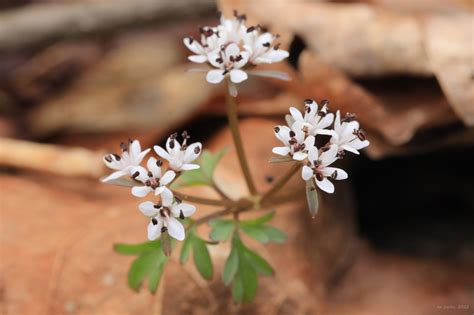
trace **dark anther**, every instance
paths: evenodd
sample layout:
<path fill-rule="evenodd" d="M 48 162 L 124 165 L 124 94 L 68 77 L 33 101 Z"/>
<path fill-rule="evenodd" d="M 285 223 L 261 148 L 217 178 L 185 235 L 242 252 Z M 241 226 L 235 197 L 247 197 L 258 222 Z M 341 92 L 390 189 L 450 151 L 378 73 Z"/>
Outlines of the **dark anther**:
<path fill-rule="evenodd" d="M 305 111 L 308 113 L 312 112 L 311 111 L 311 107 L 309 105 L 305 105 Z"/>
<path fill-rule="evenodd" d="M 270 42 L 267 42 L 262 44 L 263 47 L 267 47 L 267 48 L 271 46 Z"/>
<path fill-rule="evenodd" d="M 153 225 L 157 225 L 158 224 L 158 220 L 156 218 L 152 218 L 152 220 L 151 220 Z"/>
<path fill-rule="evenodd" d="M 123 152 L 124 152 L 128 151 L 128 147 L 125 143 L 121 142 L 123 143 L 120 143 L 120 147 L 122 151 Z"/>
<path fill-rule="evenodd" d="M 314 102 L 312 99 L 305 99 L 304 102 L 305 104 L 310 105 Z"/>
<path fill-rule="evenodd" d="M 136 179 L 140 174 L 139 171 L 137 171 L 132 174 L 132 179 Z"/>
<path fill-rule="evenodd" d="M 327 114 L 327 112 L 323 110 L 321 110 L 318 112 L 318 116 L 323 117 L 325 117 Z"/>
<path fill-rule="evenodd" d="M 312 165 L 310 161 L 309 161 L 305 164 L 309 167 L 312 167 Z"/>
<path fill-rule="evenodd" d="M 223 71 L 223 75 L 227 75 L 225 74 L 229 73 L 229 69 L 228 71 L 227 69 Z"/>
<path fill-rule="evenodd" d="M 279 133 L 280 132 L 280 128 L 278 127 L 274 127 L 274 129 L 275 133 Z"/>
<path fill-rule="evenodd" d="M 322 100 L 320 104 L 322 106 L 320 107 L 328 106 L 329 105 L 329 101 L 325 99 L 323 100 Z"/>
<path fill-rule="evenodd" d="M 336 179 L 338 174 L 337 170 L 336 170 L 331 174 L 331 178 Z"/>
<path fill-rule="evenodd" d="M 353 134 L 355 135 L 362 141 L 366 140 L 366 136 L 364 131 L 361 129 L 354 129 Z"/>
<path fill-rule="evenodd" d="M 289 131 L 289 136 L 292 138 L 296 136 L 295 132 L 292 130 Z"/>
<path fill-rule="evenodd" d="M 341 119 L 341 122 L 351 122 L 355 120 L 356 119 L 356 115 L 352 113 L 346 113 L 345 117 Z"/>
<path fill-rule="evenodd" d="M 174 138 L 172 138 L 169 143 L 169 147 L 172 149 L 174 149 L 175 145 L 175 143 Z"/>
<path fill-rule="evenodd" d="M 235 57 L 231 55 L 230 57 L 229 55 L 229 59 L 231 62 L 235 62 Z"/>
<path fill-rule="evenodd" d="M 198 146 L 197 145 L 194 149 L 194 152 L 195 154 L 199 154 L 201 150 L 202 149 Z"/>
<path fill-rule="evenodd" d="M 184 219 L 185 218 L 182 210 L 180 210 L 179 218 L 182 219 Z"/>
<path fill-rule="evenodd" d="M 191 37 L 188 37 L 189 42 L 190 46 L 194 41 L 195 40 Z"/>
<path fill-rule="evenodd" d="M 159 209 L 163 206 L 160 204 L 154 204 L 154 206 L 153 207 L 157 209 Z"/>
<path fill-rule="evenodd" d="M 252 26 L 247 29 L 247 33 L 249 33 L 255 30 L 257 28 L 254 26 Z"/>
<path fill-rule="evenodd" d="M 129 144 L 134 143 L 132 142 L 136 141 L 129 138 L 128 140 Z"/>
<path fill-rule="evenodd" d="M 146 186 L 150 187 L 151 185 L 151 181 L 150 180 L 146 180 L 145 183 Z"/>
<path fill-rule="evenodd" d="M 274 177 L 270 175 L 269 175 L 265 177 L 266 182 L 268 183 L 272 183 L 274 181 Z"/>
<path fill-rule="evenodd" d="M 278 50 L 280 47 L 281 43 L 276 43 L 278 44 L 274 45 L 273 49 L 276 50 Z"/>
<path fill-rule="evenodd" d="M 293 145 L 297 144 L 297 140 L 295 138 L 291 138 L 288 142 L 289 144 L 293 146 Z"/>
<path fill-rule="evenodd" d="M 268 29 L 264 27 L 259 24 L 258 23 L 256 27 L 262 32 L 265 33 L 269 30 Z"/>
<path fill-rule="evenodd" d="M 319 166 L 321 164 L 321 160 L 314 160 L 313 163 L 315 167 Z"/>
<path fill-rule="evenodd" d="M 156 163 L 157 166 L 160 167 L 163 165 L 163 161 L 159 160 L 157 160 Z"/>
<path fill-rule="evenodd" d="M 164 209 L 160 209 L 159 212 L 162 217 L 165 217 L 166 216 L 165 213 Z"/>
<path fill-rule="evenodd" d="M 168 228 L 167 230 L 167 227 L 163 226 L 161 229 L 161 233 L 163 233 L 167 232 Z"/>
<path fill-rule="evenodd" d="M 174 198 L 177 204 L 178 202 L 178 204 L 182 203 L 182 199 L 180 199 L 180 198 L 175 196 Z"/>
<path fill-rule="evenodd" d="M 112 159 L 110 155 L 106 155 L 104 158 L 106 161 L 110 163 L 111 161 L 112 163 Z"/>
<path fill-rule="evenodd" d="M 168 137 L 171 139 L 176 139 L 178 137 L 178 133 L 176 132 L 172 134 Z"/>
<path fill-rule="evenodd" d="M 343 150 L 339 151 L 337 154 L 337 158 L 339 159 L 343 159 L 345 155 L 345 151 Z"/>
<path fill-rule="evenodd" d="M 120 161 L 121 159 L 121 157 L 119 155 L 115 154 L 113 154 L 113 155 L 116 160 L 116 161 Z"/>
<path fill-rule="evenodd" d="M 317 180 L 322 181 L 324 178 L 323 174 L 318 172 L 317 174 L 316 172 L 316 176 Z"/>
<path fill-rule="evenodd" d="M 235 58 L 235 62 L 238 62 L 242 60 L 243 58 L 240 54 Z"/>
<path fill-rule="evenodd" d="M 189 139 L 190 137 L 187 131 L 185 129 L 182 133 L 182 135 L 181 135 L 183 139 Z"/>
<path fill-rule="evenodd" d="M 216 60 L 216 62 L 220 64 L 223 63 L 223 59 L 220 57 L 219 56 Z"/>
<path fill-rule="evenodd" d="M 147 176 L 149 177 L 153 177 L 153 173 L 150 171 L 148 171 Z"/>

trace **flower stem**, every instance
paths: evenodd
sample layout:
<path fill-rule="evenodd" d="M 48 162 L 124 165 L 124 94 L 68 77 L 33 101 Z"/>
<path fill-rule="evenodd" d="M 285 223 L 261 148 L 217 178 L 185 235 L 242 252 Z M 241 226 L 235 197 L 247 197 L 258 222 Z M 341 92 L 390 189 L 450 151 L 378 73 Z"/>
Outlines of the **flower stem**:
<path fill-rule="evenodd" d="M 220 195 L 222 199 L 228 201 L 232 201 L 232 199 L 223 191 L 220 188 L 214 181 L 212 184 L 212 188 Z"/>
<path fill-rule="evenodd" d="M 297 173 L 298 171 L 302 166 L 301 162 L 296 162 L 298 163 L 293 164 L 291 168 L 274 184 L 274 186 L 263 195 L 261 201 L 262 204 L 270 200 L 271 197 L 275 194 L 291 179 L 293 175 Z"/>
<path fill-rule="evenodd" d="M 230 95 L 228 86 L 227 85 L 226 94 L 226 104 L 228 120 L 232 135 L 234 144 L 236 149 L 241 169 L 245 179 L 248 188 L 251 195 L 257 195 L 257 191 L 250 172 L 243 145 L 238 125 L 237 107 L 235 98 Z M 229 85 L 230 83 L 227 79 L 226 83 Z"/>
<path fill-rule="evenodd" d="M 184 194 L 173 190 L 173 194 L 180 199 L 184 201 L 188 201 L 207 205 L 216 206 L 228 206 L 233 204 L 233 202 L 229 200 L 221 200 L 211 199 L 195 196 Z"/>

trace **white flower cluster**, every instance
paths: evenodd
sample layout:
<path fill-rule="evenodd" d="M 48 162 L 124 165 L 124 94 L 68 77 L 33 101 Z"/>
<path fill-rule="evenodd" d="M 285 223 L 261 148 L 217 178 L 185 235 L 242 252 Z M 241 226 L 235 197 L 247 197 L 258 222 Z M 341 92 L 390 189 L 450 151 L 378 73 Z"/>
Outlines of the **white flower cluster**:
<path fill-rule="evenodd" d="M 248 78 L 247 70 L 258 64 L 268 63 L 267 64 L 281 61 L 289 56 L 288 52 L 279 48 L 279 44 L 274 43 L 277 36 L 265 31 L 260 25 L 247 27 L 245 24 L 246 20 L 246 15 L 240 15 L 234 10 L 234 17 L 230 19 L 226 19 L 222 14 L 219 26 L 211 27 L 200 27 L 200 40 L 193 39 L 191 36 L 184 39 L 184 43 L 189 50 L 194 54 L 188 57 L 189 60 L 196 63 L 207 63 L 216 69 L 209 70 L 206 77 L 208 82 L 216 84 L 221 82 L 228 75 L 233 83 L 240 83 Z"/>
<path fill-rule="evenodd" d="M 186 144 L 190 136 L 183 131 L 183 142 L 179 142 L 176 134 L 171 135 L 166 141 L 166 150 L 159 146 L 154 146 L 154 151 L 162 158 L 168 161 L 169 170 L 162 171 L 163 162 L 153 157 L 149 158 L 145 167 L 141 166 L 142 161 L 151 149 L 141 150 L 141 146 L 138 140 L 131 140 L 120 145 L 122 154 L 109 154 L 104 157 L 105 165 L 116 171 L 102 180 L 106 182 L 110 182 L 121 177 L 129 177 L 138 184 L 131 189 L 132 196 L 143 198 L 151 192 L 160 198 L 158 203 L 147 201 L 141 203 L 138 207 L 141 212 L 151 220 L 148 226 L 148 240 L 154 240 L 160 237 L 162 233 L 167 232 L 172 237 L 178 240 L 185 240 L 185 231 L 183 226 L 177 218 L 183 219 L 192 215 L 196 210 L 195 206 L 184 203 L 178 198 L 174 196 L 172 191 L 168 187 L 181 172 L 199 168 L 198 164 L 190 164 L 200 156 L 202 148 L 201 143 Z"/>
<path fill-rule="evenodd" d="M 359 150 L 369 145 L 369 141 L 365 139 L 365 134 L 360 128 L 359 122 L 355 121 L 355 115 L 349 114 L 342 118 L 338 110 L 336 114 L 328 113 L 327 101 L 322 101 L 319 108 L 317 103 L 313 100 L 308 99 L 304 101 L 305 110 L 304 114 L 294 107 L 290 107 L 290 114 L 286 118 L 288 126 L 279 126 L 275 127 L 275 136 L 285 145 L 280 147 L 274 147 L 272 152 L 282 156 L 289 156 L 294 160 L 301 161 L 305 164 L 302 169 L 302 178 L 306 181 L 312 180 L 320 189 L 328 193 L 334 193 L 334 186 L 330 179 L 337 180 L 347 179 L 348 175 L 344 170 L 329 166 L 343 157 L 346 151 L 359 155 Z M 323 135 L 330 137 L 328 142 L 323 146 L 319 148 L 316 145 L 316 136 Z"/>

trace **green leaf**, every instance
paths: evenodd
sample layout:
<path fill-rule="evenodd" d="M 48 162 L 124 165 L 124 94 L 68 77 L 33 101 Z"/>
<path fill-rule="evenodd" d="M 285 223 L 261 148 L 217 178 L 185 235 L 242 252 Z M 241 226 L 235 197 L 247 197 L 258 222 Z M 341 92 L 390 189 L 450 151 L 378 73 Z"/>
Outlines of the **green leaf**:
<path fill-rule="evenodd" d="M 260 274 L 268 276 L 274 274 L 274 270 L 266 260 L 253 251 L 249 249 L 245 246 L 243 249 L 243 254 L 247 261 L 252 265 L 256 272 L 260 273 Z"/>
<path fill-rule="evenodd" d="M 143 243 L 135 244 L 115 244 L 114 246 L 114 250 L 118 253 L 124 255 L 138 255 L 143 253 L 147 251 L 158 249 L 160 248 L 160 242 L 158 241 L 148 241 Z"/>
<path fill-rule="evenodd" d="M 141 255 L 138 258 L 134 260 L 129 271 L 128 276 L 128 283 L 130 287 L 136 291 L 138 291 L 145 277 L 149 275 L 152 270 L 158 268 L 162 262 L 161 256 L 161 250 L 151 251 Z"/>
<path fill-rule="evenodd" d="M 241 226 L 241 230 L 248 235 L 254 239 L 262 243 L 266 243 L 269 241 L 269 237 L 266 234 L 262 226 Z"/>
<path fill-rule="evenodd" d="M 283 243 L 286 241 L 287 237 L 286 233 L 285 233 L 277 228 L 274 227 L 269 225 L 264 225 L 263 228 L 264 232 L 270 241 L 276 243 Z"/>
<path fill-rule="evenodd" d="M 240 223 L 241 226 L 254 226 L 261 225 L 269 221 L 274 217 L 275 213 L 276 212 L 272 211 L 258 218 L 252 220 L 248 220 L 242 221 Z"/>
<path fill-rule="evenodd" d="M 212 225 L 212 229 L 209 235 L 209 236 L 212 240 L 219 241 L 224 241 L 228 239 L 231 235 L 234 230 L 235 223 L 231 220 L 214 220 L 208 224 Z"/>
<path fill-rule="evenodd" d="M 319 208 L 319 204 L 317 191 L 313 181 L 309 180 L 310 181 L 306 181 L 306 194 L 308 206 L 311 217 L 315 217 L 317 213 Z"/>
<path fill-rule="evenodd" d="M 227 149 L 225 148 L 214 154 L 206 150 L 202 154 L 200 158 L 196 163 L 200 165 L 199 169 L 187 171 L 182 173 L 178 179 L 173 183 L 171 187 L 175 189 L 180 187 L 184 187 L 200 185 L 212 185 L 214 172 L 220 160 L 227 151 Z"/>
<path fill-rule="evenodd" d="M 180 257 L 180 261 L 182 264 L 186 262 L 188 259 L 189 255 L 191 251 L 192 245 L 193 232 L 191 231 L 189 231 L 186 235 L 186 237 L 183 243 L 181 250 Z"/>
<path fill-rule="evenodd" d="M 194 262 L 196 267 L 199 272 L 204 278 L 209 280 L 212 279 L 213 273 L 213 267 L 209 252 L 205 242 L 197 237 L 193 237 L 193 254 Z"/>
<path fill-rule="evenodd" d="M 243 303 L 244 299 L 244 293 L 245 295 L 243 281 L 240 273 L 237 273 L 234 278 L 232 285 L 232 294 L 233 300 L 237 303 Z"/>
<path fill-rule="evenodd" d="M 158 266 L 158 267 L 151 270 L 149 277 L 149 290 L 151 293 L 155 293 L 159 284 L 164 269 L 165 263 L 163 263 Z"/>
<path fill-rule="evenodd" d="M 238 251 L 236 248 L 232 248 L 231 252 L 225 263 L 223 273 L 223 281 L 225 285 L 227 285 L 231 283 L 235 276 L 237 272 L 239 265 L 239 256 Z"/>
<path fill-rule="evenodd" d="M 240 267 L 239 268 L 239 273 L 243 288 L 244 293 L 242 302 L 250 303 L 255 297 L 258 285 L 258 281 L 256 272 L 249 263 L 244 257 L 240 256 L 239 263 Z"/>

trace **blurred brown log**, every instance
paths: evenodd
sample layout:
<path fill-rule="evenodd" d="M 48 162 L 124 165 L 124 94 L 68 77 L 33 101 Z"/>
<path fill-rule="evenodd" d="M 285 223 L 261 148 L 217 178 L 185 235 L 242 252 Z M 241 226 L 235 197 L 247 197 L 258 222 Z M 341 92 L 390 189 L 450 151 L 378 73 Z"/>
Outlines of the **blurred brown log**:
<path fill-rule="evenodd" d="M 115 0 L 113 1 L 102 1 L 87 3 L 40 4 L 27 6 L 21 8 L 0 13 L 0 53 L 37 45 L 61 39 L 103 32 L 115 31 L 119 28 L 132 25 L 138 25 L 157 21 L 188 17 L 212 12 L 215 8 L 214 0 L 136 0 L 132 1 L 126 0 Z"/>

